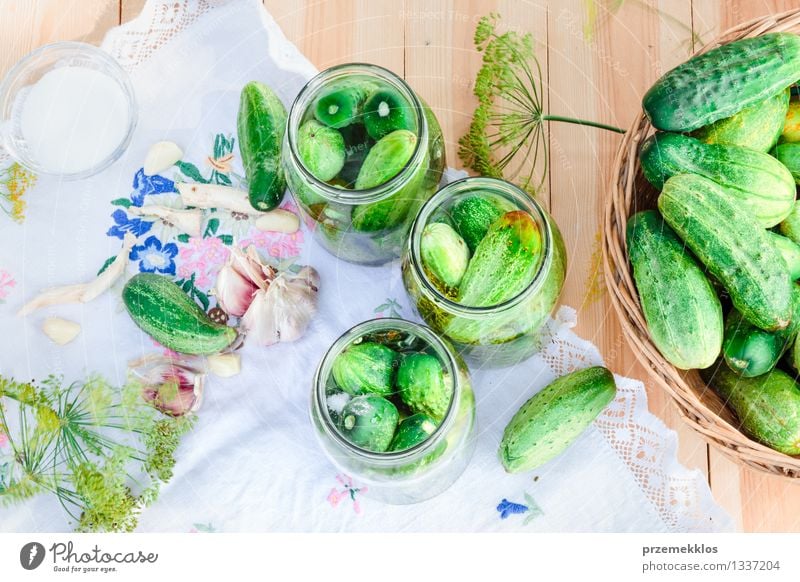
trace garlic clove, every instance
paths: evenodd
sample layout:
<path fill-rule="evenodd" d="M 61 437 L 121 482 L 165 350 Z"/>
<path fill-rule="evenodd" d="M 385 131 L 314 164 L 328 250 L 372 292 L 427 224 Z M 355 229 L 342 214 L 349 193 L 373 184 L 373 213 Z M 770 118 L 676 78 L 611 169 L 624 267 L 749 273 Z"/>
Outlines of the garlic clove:
<path fill-rule="evenodd" d="M 176 186 L 184 205 L 197 208 L 208 209 L 215 208 L 238 212 L 249 215 L 258 215 L 262 213 L 253 208 L 249 201 L 247 192 L 233 187 L 213 184 L 189 183 L 178 183 Z"/>
<path fill-rule="evenodd" d="M 152 145 L 149 149 L 145 158 L 143 169 L 144 174 L 149 176 L 160 173 L 168 169 L 183 157 L 183 152 L 179 146 L 173 142 L 169 141 L 161 141 Z"/>
<path fill-rule="evenodd" d="M 189 360 L 177 360 L 164 356 L 155 356 L 143 358 L 129 365 L 132 373 L 142 386 L 142 397 L 163 413 L 173 416 L 181 416 L 197 411 L 202 402 L 205 379 L 205 374 L 189 364 Z"/>
<path fill-rule="evenodd" d="M 57 317 L 49 317 L 43 322 L 42 327 L 43 332 L 55 343 L 62 346 L 67 344 L 74 340 L 81 331 L 81 327 L 78 323 Z"/>
<path fill-rule="evenodd" d="M 239 354 L 235 353 L 222 353 L 213 355 L 207 357 L 207 363 L 209 371 L 213 374 L 219 377 L 226 378 L 234 376 L 240 373 L 241 369 L 241 358 Z"/>
<path fill-rule="evenodd" d="M 242 317 L 252 302 L 254 294 L 258 289 L 257 285 L 249 278 L 236 269 L 229 258 L 228 263 L 222 267 L 217 275 L 214 290 L 214 294 L 220 307 L 231 316 Z M 230 257 L 234 259 L 234 252 Z"/>
<path fill-rule="evenodd" d="M 270 232 L 276 232 L 288 234 L 294 233 L 300 228 L 300 222 L 298 217 L 294 213 L 281 209 L 276 209 L 269 212 L 259 215 L 255 222 L 255 226 L 260 230 Z"/>

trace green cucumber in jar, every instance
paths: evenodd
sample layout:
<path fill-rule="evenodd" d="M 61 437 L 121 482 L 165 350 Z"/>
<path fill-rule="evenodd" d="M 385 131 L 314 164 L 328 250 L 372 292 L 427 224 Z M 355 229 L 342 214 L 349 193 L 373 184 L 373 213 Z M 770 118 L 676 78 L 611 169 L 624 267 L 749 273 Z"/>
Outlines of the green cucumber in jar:
<path fill-rule="evenodd" d="M 516 210 L 513 204 L 498 196 L 491 196 L 483 194 L 474 194 L 459 200 L 451 209 L 449 214 L 454 227 L 463 238 L 473 253 L 488 231 L 491 225 L 506 212 Z"/>
<path fill-rule="evenodd" d="M 465 242 L 453 228 L 444 223 L 433 222 L 424 227 L 420 240 L 420 253 L 423 266 L 438 289 L 445 294 L 453 294 L 453 290 L 457 289 L 466 271 L 470 257 L 470 252 Z"/>
<path fill-rule="evenodd" d="M 398 426 L 390 446 L 388 450 L 395 451 L 400 451 L 408 449 L 422 443 L 432 436 L 438 427 L 438 422 L 432 417 L 423 413 L 417 413 L 402 420 Z"/>
<path fill-rule="evenodd" d="M 122 290 L 123 304 L 134 323 L 143 331 L 160 344 L 169 349 L 180 353 L 202 355 L 212 355 L 220 352 L 231 345 L 237 337 L 236 329 L 223 324 L 215 323 L 182 289 L 166 276 L 149 273 L 139 273 L 130 278 Z"/>
<path fill-rule="evenodd" d="M 345 163 L 345 143 L 341 133 L 312 119 L 305 122 L 299 129 L 297 145 L 300 158 L 305 166 L 314 177 L 321 181 L 328 182 L 338 175 Z"/>
<path fill-rule="evenodd" d="M 533 470 L 561 454 L 576 440 L 615 397 L 616 387 L 614 377 L 608 369 L 598 366 L 570 373 L 557 379 L 529 399 L 513 417 L 504 430 L 498 453 L 502 465 L 509 474 Z"/>
<path fill-rule="evenodd" d="M 375 140 L 379 140 L 389 133 L 399 129 L 414 131 L 416 127 L 416 109 L 397 91 L 389 87 L 385 87 L 372 93 L 365 103 L 363 109 L 363 123 L 369 135 Z"/>
<path fill-rule="evenodd" d="M 800 184 L 800 143 L 784 143 L 776 146 L 772 152 L 775 158 L 787 168 L 793 177 L 795 184 Z"/>
<path fill-rule="evenodd" d="M 316 100 L 313 106 L 314 115 L 318 121 L 331 128 L 340 129 L 349 125 L 354 122 L 361 120 L 361 110 L 371 86 L 369 83 L 345 81 L 329 88 Z"/>
<path fill-rule="evenodd" d="M 800 204 L 795 203 L 790 213 L 778 226 L 778 232 L 795 243 L 800 245 Z"/>
<path fill-rule="evenodd" d="M 791 296 L 793 286 L 785 262 L 767 234 L 747 211 L 735 205 L 716 183 L 699 175 L 678 174 L 667 181 L 658 200 L 658 207 L 664 219 L 687 245 L 698 259 L 727 290 L 734 305 L 745 318 L 759 328 L 771 331 L 785 328 L 790 323 L 792 312 Z"/>
<path fill-rule="evenodd" d="M 332 375 L 337 385 L 344 391 L 352 395 L 371 393 L 382 395 L 390 395 L 394 390 L 394 381 L 400 354 L 385 346 L 370 341 L 349 346 L 336 357 L 332 366 Z"/>
<path fill-rule="evenodd" d="M 721 303 L 706 275 L 675 233 L 653 209 L 635 214 L 628 222 L 626 241 L 635 283 L 650 337 L 664 358 L 680 369 L 704 368 L 712 365 L 719 355 L 723 339 L 723 317 Z"/>
<path fill-rule="evenodd" d="M 427 354 L 411 354 L 404 357 L 397 372 L 397 386 L 401 400 L 410 409 L 416 413 L 428 414 L 438 421 L 442 420 L 447 412 L 452 396 L 452 388 L 448 384 L 450 379 L 446 377 L 441 363 L 437 357 Z"/>
<path fill-rule="evenodd" d="M 275 93 L 264 84 L 254 81 L 246 84 L 242 89 L 237 120 L 237 132 L 242 160 L 248 184 L 249 203 L 258 211 L 268 211 L 277 207 L 282 200 L 286 189 L 286 181 L 281 164 L 281 147 L 287 119 L 286 109 Z"/>
<path fill-rule="evenodd" d="M 341 414 L 340 431 L 347 440 L 360 447 L 373 452 L 385 452 L 392 442 L 399 419 L 399 414 L 394 404 L 390 401 L 378 395 L 370 394 L 353 397 L 344 407 Z"/>
<path fill-rule="evenodd" d="M 789 238 L 771 231 L 767 231 L 771 241 L 779 251 L 787 266 L 790 277 L 793 281 L 800 278 L 800 245 Z"/>

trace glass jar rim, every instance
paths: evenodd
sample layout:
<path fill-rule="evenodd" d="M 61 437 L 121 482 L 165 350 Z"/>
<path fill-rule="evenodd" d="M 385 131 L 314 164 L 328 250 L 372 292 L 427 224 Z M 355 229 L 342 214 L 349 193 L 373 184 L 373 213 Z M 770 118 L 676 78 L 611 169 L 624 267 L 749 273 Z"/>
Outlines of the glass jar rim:
<path fill-rule="evenodd" d="M 113 151 L 94 166 L 74 172 L 60 172 L 49 169 L 23 155 L 15 147 L 9 147 L 7 140 L 3 139 L 3 146 L 14 160 L 37 174 L 53 176 L 66 180 L 75 180 L 90 177 L 104 170 L 120 158 L 129 145 L 138 122 L 138 105 L 129 75 L 111 55 L 99 47 L 88 43 L 76 41 L 57 41 L 39 47 L 22 57 L 6 74 L 0 83 L 0 111 L 5 118 L 6 107 L 13 106 L 13 103 L 7 103 L 14 85 L 30 66 L 47 54 L 63 52 L 65 56 L 74 55 L 89 55 L 100 60 L 114 73 L 109 75 L 119 85 L 126 97 L 129 108 L 128 128 L 124 137 Z"/>
<path fill-rule="evenodd" d="M 461 394 L 457 388 L 459 367 L 452 350 L 445 343 L 433 330 L 421 324 L 398 318 L 374 318 L 357 324 L 339 336 L 327 350 L 316 370 L 313 383 L 312 410 L 322 420 L 321 424 L 327 435 L 347 451 L 377 464 L 392 464 L 398 461 L 413 461 L 427 453 L 440 443 L 456 420 L 457 412 L 460 406 Z M 399 329 L 410 332 L 430 345 L 435 351 L 445 366 L 451 382 L 452 394 L 447 411 L 434 432 L 422 442 L 403 450 L 388 452 L 377 452 L 362 448 L 348 441 L 335 427 L 327 406 L 325 390 L 333 362 L 340 353 L 357 338 L 380 329 Z"/>
<path fill-rule="evenodd" d="M 436 300 L 442 302 L 450 311 L 463 316 L 498 313 L 518 305 L 536 293 L 544 283 L 553 261 L 553 233 L 545 212 L 541 205 L 525 191 L 505 180 L 481 176 L 469 176 L 449 183 L 438 190 L 420 209 L 412 224 L 408 241 L 408 251 L 410 258 L 410 266 L 424 288 L 433 295 Z M 544 257 L 531 281 L 522 291 L 503 302 L 488 306 L 470 306 L 459 303 L 443 294 L 429 279 L 422 267 L 420 248 L 421 235 L 430 217 L 446 199 L 454 195 L 468 192 L 477 190 L 510 195 L 516 202 L 520 203 L 536 222 L 542 232 Z"/>
<path fill-rule="evenodd" d="M 331 67 L 320 72 L 306 83 L 295 98 L 290 108 L 286 128 L 286 139 L 291 158 L 304 179 L 318 189 L 320 194 L 331 201 L 346 204 L 365 204 L 379 201 L 392 193 L 410 179 L 414 171 L 408 171 L 420 165 L 427 149 L 428 135 L 429 130 L 420 99 L 405 81 L 389 69 L 371 63 L 346 63 Z M 417 119 L 417 143 L 410 159 L 398 173 L 387 181 L 371 188 L 360 190 L 353 190 L 335 187 L 315 177 L 302 162 L 297 145 L 297 134 L 303 115 L 324 86 L 333 78 L 362 73 L 368 73 L 379 77 L 401 93 L 414 108 Z"/>

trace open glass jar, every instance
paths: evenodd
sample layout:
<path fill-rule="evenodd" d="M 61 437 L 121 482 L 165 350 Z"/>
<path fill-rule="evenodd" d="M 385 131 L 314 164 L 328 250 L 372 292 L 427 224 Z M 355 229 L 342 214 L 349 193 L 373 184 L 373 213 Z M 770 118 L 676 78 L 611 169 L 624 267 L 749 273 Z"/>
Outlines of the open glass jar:
<path fill-rule="evenodd" d="M 335 465 L 368 488 L 368 495 L 388 503 L 397 504 L 415 503 L 434 497 L 449 487 L 465 469 L 474 450 L 476 426 L 474 397 L 467 368 L 451 346 L 425 326 L 399 319 L 384 318 L 363 322 L 345 333 L 328 349 L 317 370 L 312 390 L 310 414 L 320 444 Z"/>
<path fill-rule="evenodd" d="M 493 178 L 473 177 L 450 183 L 434 195 L 421 209 L 412 226 L 402 265 L 404 285 L 422 319 L 435 331 L 449 340 L 470 363 L 486 367 L 498 367 L 516 364 L 539 351 L 539 330 L 555 306 L 563 285 L 566 269 L 566 252 L 558 226 L 542 207 L 526 193 L 510 183 Z M 423 244 L 423 232 L 426 237 L 433 235 L 451 245 L 425 249 L 434 268 L 424 262 L 421 247 L 433 240 L 429 238 Z M 444 286 L 433 270 L 451 282 Z"/>
<path fill-rule="evenodd" d="M 403 80 L 384 68 L 367 64 L 347 64 L 331 68 L 314 77 L 299 93 L 290 110 L 283 152 L 283 166 L 288 185 L 308 225 L 324 248 L 341 259 L 365 265 L 378 265 L 399 257 L 411 222 L 422 204 L 437 188 L 445 163 L 445 152 L 440 125 L 430 110 Z"/>

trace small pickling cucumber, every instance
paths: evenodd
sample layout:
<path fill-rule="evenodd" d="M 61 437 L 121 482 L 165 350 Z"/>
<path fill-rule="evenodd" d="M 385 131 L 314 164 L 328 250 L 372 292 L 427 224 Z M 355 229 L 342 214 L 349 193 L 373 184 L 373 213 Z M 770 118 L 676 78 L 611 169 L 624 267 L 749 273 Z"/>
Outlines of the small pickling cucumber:
<path fill-rule="evenodd" d="M 777 142 L 783 129 L 789 104 L 790 90 L 786 88 L 765 100 L 742 110 L 732 116 L 717 121 L 696 131 L 692 135 L 701 141 L 710 144 L 718 144 L 735 145 L 764 152 L 768 152 Z"/>
<path fill-rule="evenodd" d="M 721 303 L 706 275 L 674 232 L 653 209 L 635 214 L 629 221 L 627 227 L 627 245 L 635 282 L 648 330 L 653 342 L 665 359 L 680 369 L 704 368 L 712 365 L 719 355 L 723 339 L 723 319 Z"/>
<path fill-rule="evenodd" d="M 532 397 L 519 409 L 506 427 L 500 445 L 498 455 L 505 470 L 510 473 L 516 473 L 533 470 L 559 455 L 573 443 L 615 397 L 616 389 L 614 377 L 608 369 L 598 366 L 573 372 L 557 379 Z"/>
<path fill-rule="evenodd" d="M 416 413 L 428 414 L 436 420 L 441 421 L 447 412 L 452 396 L 452 388 L 446 380 L 443 368 L 437 357 L 427 354 L 411 354 L 404 357 L 397 373 L 397 385 L 401 399 L 406 406 Z"/>
<path fill-rule="evenodd" d="M 791 279 L 796 280 L 800 278 L 800 246 L 792 240 L 786 237 L 771 231 L 767 231 L 770 238 L 773 243 L 780 252 L 788 268 Z"/>
<path fill-rule="evenodd" d="M 790 455 L 800 455 L 800 387 L 792 377 L 777 368 L 767 374 L 754 378 L 743 378 L 729 369 L 723 362 L 700 372 L 701 377 L 715 390 L 736 415 L 744 432 L 756 440 L 775 450 Z"/>
<path fill-rule="evenodd" d="M 511 204 L 496 196 L 491 197 L 480 194 L 475 194 L 462 199 L 455 204 L 450 211 L 450 218 L 456 231 L 463 237 L 471 252 L 474 252 L 478 244 L 484 237 L 492 224 L 504 213 L 515 209 Z"/>
<path fill-rule="evenodd" d="M 237 337 L 236 329 L 223 324 L 215 323 L 182 289 L 166 276 L 149 273 L 139 273 L 129 279 L 122 291 L 122 299 L 128 313 L 135 324 L 152 338 L 165 347 L 179 353 L 203 355 L 217 354 L 232 344 Z"/>
<path fill-rule="evenodd" d="M 667 179 L 675 174 L 697 174 L 712 180 L 721 186 L 732 201 L 757 219 L 763 227 L 768 228 L 780 223 L 791 211 L 796 196 L 794 180 L 785 166 L 769 154 L 733 145 L 705 144 L 689 136 L 667 133 L 657 133 L 646 140 L 641 149 L 639 156 L 643 173 L 653 186 L 660 190 Z"/>
<path fill-rule="evenodd" d="M 735 114 L 745 108 L 756 104 L 786 88 L 800 79 L 800 36 L 790 33 L 769 33 L 728 43 L 690 59 L 662 76 L 648 91 L 643 98 L 643 108 L 655 127 L 665 131 L 688 132 Z"/>
<path fill-rule="evenodd" d="M 340 430 L 345 438 L 355 445 L 374 452 L 385 452 L 391 444 L 399 418 L 399 414 L 394 404 L 390 401 L 378 395 L 370 394 L 353 397 L 344 407 L 341 414 Z"/>
<path fill-rule="evenodd" d="M 800 184 L 800 143 L 784 143 L 776 146 L 772 153 L 778 161 L 780 161 L 790 172 L 796 184 Z"/>
<path fill-rule="evenodd" d="M 271 89 L 262 83 L 253 81 L 246 84 L 242 89 L 237 121 L 237 132 L 242 160 L 248 184 L 249 202 L 258 211 L 268 211 L 277 207 L 282 200 L 286 189 L 286 182 L 280 161 L 282 142 L 286 125 L 287 115 L 284 105 Z"/>
<path fill-rule="evenodd" d="M 532 281 L 543 258 L 543 248 L 542 233 L 530 214 L 524 211 L 512 211 L 504 214 L 492 224 L 485 236 L 478 245 L 459 286 L 458 302 L 465 306 L 482 307 L 496 305 L 512 298 L 522 292 Z"/>
<path fill-rule="evenodd" d="M 735 309 L 730 312 L 726 320 L 723 347 L 723 354 L 726 362 L 730 369 L 744 377 L 754 377 L 762 375 L 771 371 L 795 339 L 800 323 L 800 287 L 794 285 L 793 290 L 793 311 L 792 322 L 785 329 L 771 332 L 762 330 L 754 326 L 742 317 Z"/>
<path fill-rule="evenodd" d="M 393 439 L 389 448 L 392 451 L 399 451 L 408 449 L 417 445 L 425 441 L 436 431 L 438 424 L 436 420 L 427 414 L 421 413 L 417 413 L 402 420 L 398 426 Z"/>
<path fill-rule="evenodd" d="M 465 242 L 453 228 L 446 224 L 434 222 L 425 226 L 421 235 L 420 246 L 420 253 L 423 266 L 431 277 L 433 283 L 445 294 L 451 294 L 459 285 L 469 264 L 470 252 Z"/>
<path fill-rule="evenodd" d="M 387 347 L 370 341 L 349 346 L 337 356 L 332 365 L 332 375 L 337 385 L 344 391 L 352 395 L 371 393 L 382 395 L 387 395 L 393 392 L 394 379 L 398 364 L 399 354 Z"/>
<path fill-rule="evenodd" d="M 734 204 L 722 189 L 711 180 L 695 174 L 678 174 L 667 181 L 658 200 L 658 208 L 666 221 L 707 269 L 727 290 L 736 309 L 750 322 L 761 329 L 770 330 L 784 329 L 789 323 L 792 313 L 791 297 L 793 286 L 785 262 L 767 234 L 744 209 Z"/>
<path fill-rule="evenodd" d="M 778 226 L 778 232 L 800 246 L 800 204 L 795 203 L 790 213 Z"/>
<path fill-rule="evenodd" d="M 413 131 L 416 129 L 416 111 L 403 96 L 393 89 L 387 87 L 378 90 L 371 94 L 363 107 L 363 121 L 368 133 L 373 139 L 378 140 L 395 130 L 402 129 Z"/>
<path fill-rule="evenodd" d="M 300 157 L 303 163 L 313 176 L 319 180 L 326 182 L 333 179 L 343 168 L 345 161 L 345 142 L 341 133 L 312 119 L 305 122 L 298 131 L 298 148 Z"/>
<path fill-rule="evenodd" d="M 800 142 L 800 100 L 793 98 L 790 101 L 782 132 L 778 143 L 793 143 Z"/>
<path fill-rule="evenodd" d="M 360 121 L 361 109 L 366 99 L 369 88 L 367 84 L 356 82 L 342 82 L 328 90 L 316 100 L 313 109 L 316 119 L 327 126 L 335 129 L 339 129 L 347 126 L 356 121 Z"/>

